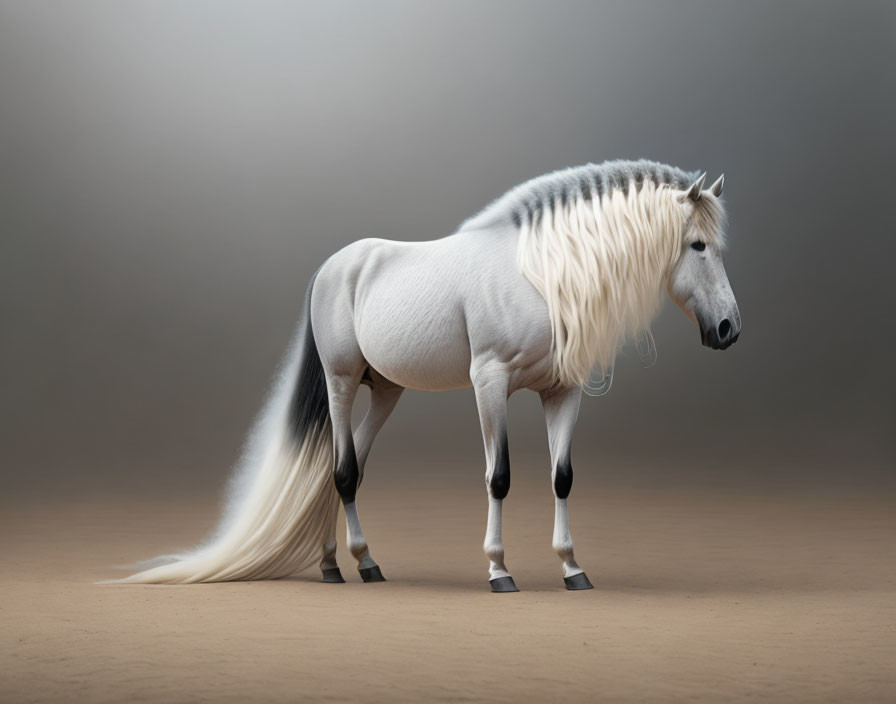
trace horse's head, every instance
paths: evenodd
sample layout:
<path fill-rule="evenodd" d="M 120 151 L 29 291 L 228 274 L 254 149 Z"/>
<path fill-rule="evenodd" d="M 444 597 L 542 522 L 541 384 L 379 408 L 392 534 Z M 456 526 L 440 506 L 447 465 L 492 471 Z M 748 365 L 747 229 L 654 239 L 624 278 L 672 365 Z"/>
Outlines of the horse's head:
<path fill-rule="evenodd" d="M 691 320 L 699 326 L 703 344 L 714 349 L 725 349 L 737 341 L 741 328 L 741 319 L 736 301 L 727 277 L 722 258 L 724 214 L 719 198 L 722 192 L 724 176 L 720 177 L 708 190 L 702 190 L 705 174 L 679 196 L 680 207 L 685 210 L 683 234 L 677 259 L 671 268 L 667 281 L 667 290 L 670 296 Z"/>

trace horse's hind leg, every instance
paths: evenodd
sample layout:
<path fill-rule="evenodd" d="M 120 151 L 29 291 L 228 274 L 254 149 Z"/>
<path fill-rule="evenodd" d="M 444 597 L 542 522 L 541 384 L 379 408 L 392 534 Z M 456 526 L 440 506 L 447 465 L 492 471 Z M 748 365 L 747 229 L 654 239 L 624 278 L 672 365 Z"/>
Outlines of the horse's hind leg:
<path fill-rule="evenodd" d="M 361 483 L 367 458 L 376 435 L 394 408 L 404 389 L 384 379 L 379 379 L 371 384 L 370 406 L 364 420 L 352 436 L 358 471 L 357 487 Z M 334 522 L 332 529 L 324 546 L 323 555 L 320 565 L 324 582 L 340 583 L 344 582 L 335 557 L 337 546 Z M 358 547 L 366 544 L 355 510 L 353 521 L 347 523 L 349 532 L 348 544 Z M 356 528 L 354 535 L 351 531 Z"/>
<path fill-rule="evenodd" d="M 369 366 L 360 347 L 355 326 L 356 312 L 354 308 L 361 267 L 357 249 L 346 248 L 326 262 L 318 272 L 313 285 L 310 312 L 316 347 L 320 356 L 326 381 L 334 451 L 334 483 L 343 504 L 346 519 L 348 548 L 358 561 L 359 572 L 364 581 L 384 581 L 380 569 L 372 558 L 361 528 L 356 501 L 362 466 L 372 440 L 367 431 L 358 439 L 363 441 L 357 452 L 351 425 L 352 407 L 359 387 Z M 336 566 L 332 539 L 324 548 L 326 562 L 321 564 L 326 570 Z M 375 414 L 366 429 L 382 425 Z M 375 375 L 371 381 L 380 380 Z"/>
<path fill-rule="evenodd" d="M 372 383 L 370 409 L 355 434 L 351 432 L 351 410 L 360 382 L 360 374 L 333 374 L 328 380 L 330 411 L 334 441 L 334 482 L 342 500 L 346 519 L 348 548 L 357 560 L 359 572 L 364 582 L 385 581 L 380 568 L 370 555 L 369 549 L 361 527 L 356 500 L 356 494 L 374 438 L 394 408 L 404 388 L 383 380 Z M 321 566 L 326 582 L 329 569 L 331 574 L 339 574 L 335 562 L 335 534 L 331 546 L 327 545 Z"/>
<path fill-rule="evenodd" d="M 581 387 L 568 388 L 541 393 L 548 433 L 552 468 L 552 483 L 555 496 L 555 519 L 552 546 L 562 560 L 565 585 L 571 590 L 589 589 L 593 587 L 584 572 L 575 561 L 568 517 L 567 500 L 572 484 L 572 468 L 570 458 L 570 452 L 573 431 L 577 418 L 581 395 Z"/>
<path fill-rule="evenodd" d="M 394 409 L 404 389 L 373 373 L 376 378 L 370 385 L 370 406 L 363 420 L 353 436 L 360 474 L 359 483 L 363 480 L 364 470 L 371 447 L 377 434 Z"/>

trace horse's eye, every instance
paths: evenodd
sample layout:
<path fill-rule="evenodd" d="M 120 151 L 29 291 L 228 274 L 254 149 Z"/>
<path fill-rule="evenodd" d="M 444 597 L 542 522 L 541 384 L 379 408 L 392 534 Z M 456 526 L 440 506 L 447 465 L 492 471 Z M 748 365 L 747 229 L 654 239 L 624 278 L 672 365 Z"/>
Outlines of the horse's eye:
<path fill-rule="evenodd" d="M 705 243 L 700 241 L 698 241 L 693 243 L 692 242 L 691 246 L 694 250 L 699 251 L 703 251 L 705 248 Z"/>

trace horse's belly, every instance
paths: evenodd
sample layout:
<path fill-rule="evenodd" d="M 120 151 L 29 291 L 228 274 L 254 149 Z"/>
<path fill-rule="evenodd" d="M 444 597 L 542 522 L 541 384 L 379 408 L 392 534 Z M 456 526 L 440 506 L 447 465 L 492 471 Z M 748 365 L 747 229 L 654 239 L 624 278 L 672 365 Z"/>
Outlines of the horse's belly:
<path fill-rule="evenodd" d="M 412 316 L 406 322 L 392 319 L 387 321 L 372 317 L 363 318 L 358 331 L 359 344 L 366 360 L 373 368 L 392 382 L 407 388 L 435 391 L 470 387 L 470 351 L 465 335 L 433 325 Z"/>
<path fill-rule="evenodd" d="M 364 292 L 356 313 L 356 334 L 364 357 L 373 368 L 392 382 L 408 388 L 434 391 L 470 387 L 470 347 L 460 298 L 455 291 L 445 290 L 436 279 L 423 283 L 418 279 L 412 283 L 397 276 L 386 280 L 388 284 L 377 283 Z"/>

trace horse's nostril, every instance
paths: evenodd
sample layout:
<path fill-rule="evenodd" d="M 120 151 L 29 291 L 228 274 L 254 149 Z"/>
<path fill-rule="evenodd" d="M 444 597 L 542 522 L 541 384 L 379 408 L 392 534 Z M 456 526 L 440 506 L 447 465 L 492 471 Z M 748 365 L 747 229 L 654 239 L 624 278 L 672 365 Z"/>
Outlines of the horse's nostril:
<path fill-rule="evenodd" d="M 720 340 L 725 340 L 731 332 L 731 325 L 729 319 L 725 319 L 719 324 L 718 329 Z"/>

